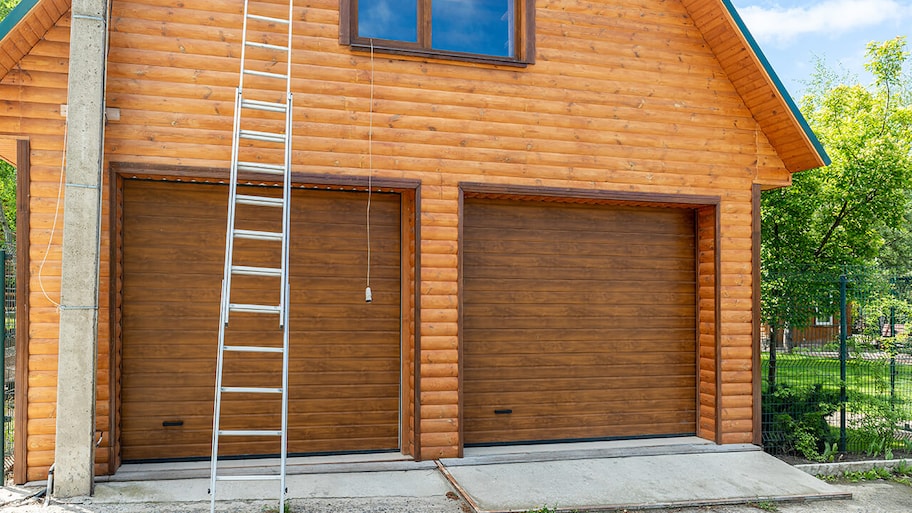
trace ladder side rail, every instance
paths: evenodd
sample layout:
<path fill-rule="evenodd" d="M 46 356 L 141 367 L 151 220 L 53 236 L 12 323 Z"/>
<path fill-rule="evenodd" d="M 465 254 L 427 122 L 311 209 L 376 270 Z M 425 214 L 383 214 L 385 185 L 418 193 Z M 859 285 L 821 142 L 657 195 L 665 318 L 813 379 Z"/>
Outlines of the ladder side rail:
<path fill-rule="evenodd" d="M 283 307 L 283 353 L 282 400 L 280 472 L 281 476 L 279 509 L 283 512 L 287 496 L 286 470 L 287 466 L 288 418 L 288 384 L 290 341 L 290 321 L 289 317 L 290 307 L 290 282 L 289 278 L 290 254 L 290 222 L 291 182 L 293 127 L 293 97 L 291 88 L 294 6 L 294 0 L 289 0 L 287 40 L 286 102 L 285 155 L 285 179 L 283 183 L 285 203 L 283 207 L 283 241 L 282 258 L 283 280 L 281 284 L 281 300 Z"/>
<path fill-rule="evenodd" d="M 242 33 L 241 31 L 242 39 L 241 44 L 240 67 L 238 91 L 242 91 L 243 90 L 246 65 L 246 53 L 248 28 L 249 8 L 249 0 L 245 0 L 244 4 L 242 26 Z M 288 1 L 293 2 L 293 0 Z"/>
<path fill-rule="evenodd" d="M 232 149 L 230 171 L 227 228 L 226 233 L 225 267 L 223 271 L 222 296 L 221 306 L 223 318 L 221 323 L 223 327 L 227 325 L 230 317 L 229 310 L 231 291 L 233 256 L 234 234 L 236 223 L 237 189 L 238 183 L 238 157 L 240 149 L 239 131 L 241 122 L 241 103 L 243 99 L 242 90 L 237 87 L 236 92 L 233 124 Z M 221 357 L 221 346 L 219 354 Z"/>
<path fill-rule="evenodd" d="M 229 194 L 225 248 L 225 261 L 220 302 L 216 380 L 215 386 L 212 443 L 210 489 L 211 511 L 214 512 L 215 508 L 218 461 L 221 396 L 224 358 L 225 330 L 229 321 L 229 313 L 231 282 L 231 268 L 233 264 L 233 237 L 236 215 L 237 173 L 237 157 L 239 149 L 239 143 L 238 130 L 240 126 L 240 108 L 242 97 L 240 87 L 236 91 L 234 118 L 233 122 L 232 157 L 230 168 Z"/>
<path fill-rule="evenodd" d="M 292 58 L 293 36 L 294 14 L 294 0 L 289 0 L 288 18 L 287 37 L 287 51 L 286 55 L 287 59 L 286 84 L 286 96 L 291 96 Z M 290 111 L 287 111 L 289 119 L 291 116 Z M 289 102 L 289 109 L 291 106 Z"/>
<path fill-rule="evenodd" d="M 292 143 L 292 129 L 293 97 L 290 91 L 290 74 L 287 83 L 287 104 L 286 113 L 285 179 L 283 184 L 285 203 L 283 207 L 283 233 L 282 264 L 283 274 L 281 288 L 283 312 L 283 358 L 281 431 L 281 459 L 280 510 L 284 509 L 287 491 L 286 481 L 288 428 L 288 385 L 290 342 L 290 281 L 289 277 L 290 257 L 291 191 Z M 289 38 L 289 72 L 291 59 L 290 53 L 291 43 Z"/>

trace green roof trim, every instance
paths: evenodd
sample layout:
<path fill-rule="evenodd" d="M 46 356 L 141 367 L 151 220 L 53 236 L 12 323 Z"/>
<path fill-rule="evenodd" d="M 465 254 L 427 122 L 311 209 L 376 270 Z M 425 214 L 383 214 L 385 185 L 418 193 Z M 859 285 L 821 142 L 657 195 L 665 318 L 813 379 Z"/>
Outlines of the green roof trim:
<path fill-rule="evenodd" d="M 0 40 L 3 40 L 12 30 L 38 2 L 38 0 L 21 0 L 19 4 L 9 12 L 7 16 L 0 22 Z"/>
<path fill-rule="evenodd" d="M 799 109 L 776 73 L 772 67 L 730 0 L 722 0 L 723 4 L 733 19 L 753 51 L 772 80 L 777 90 L 784 100 L 824 163 L 825 166 L 830 165 L 832 161 L 818 138 Z"/>

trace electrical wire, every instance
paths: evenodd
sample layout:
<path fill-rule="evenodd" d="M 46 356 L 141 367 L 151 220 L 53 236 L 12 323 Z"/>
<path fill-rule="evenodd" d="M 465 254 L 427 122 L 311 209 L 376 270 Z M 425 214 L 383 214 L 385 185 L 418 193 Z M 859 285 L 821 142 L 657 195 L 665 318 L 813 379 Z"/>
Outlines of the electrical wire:
<path fill-rule="evenodd" d="M 372 177 L 373 173 L 372 152 L 373 115 L 374 105 L 374 52 L 373 41 L 371 38 L 370 43 L 370 67 L 369 88 L 370 92 L 369 115 L 368 150 L 368 165 L 369 169 L 368 184 L 368 192 L 366 212 L 367 255 L 366 289 L 365 294 L 366 302 L 372 302 L 372 295 L 370 287 L 371 255 L 371 235 L 370 231 L 371 211 L 372 187 Z"/>

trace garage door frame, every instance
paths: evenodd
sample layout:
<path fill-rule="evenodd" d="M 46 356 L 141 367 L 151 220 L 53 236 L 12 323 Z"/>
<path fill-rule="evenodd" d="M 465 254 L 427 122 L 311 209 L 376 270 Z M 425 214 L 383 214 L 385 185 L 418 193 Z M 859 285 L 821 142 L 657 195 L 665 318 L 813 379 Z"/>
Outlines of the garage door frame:
<path fill-rule="evenodd" d="M 696 430 L 699 437 L 721 443 L 721 402 L 718 395 L 721 390 L 721 366 L 719 362 L 721 351 L 721 299 L 720 256 L 719 245 L 721 196 L 668 194 L 509 185 L 468 182 L 460 182 L 459 187 L 458 253 L 459 315 L 459 392 L 458 396 L 459 408 L 459 456 L 462 457 L 465 444 L 464 427 L 464 343 L 463 339 L 464 315 L 464 218 L 466 198 L 501 199 L 554 202 L 558 203 L 678 208 L 693 210 L 695 215 L 696 309 L 694 322 L 696 327 Z"/>
<path fill-rule="evenodd" d="M 320 190 L 341 191 L 367 191 L 369 185 L 372 191 L 398 194 L 400 198 L 400 245 L 401 249 L 400 274 L 400 343 L 399 446 L 402 453 L 416 458 L 420 453 L 420 438 L 419 434 L 420 404 L 418 397 L 420 386 L 419 361 L 417 354 L 419 327 L 419 294 L 420 246 L 417 241 L 420 225 L 419 207 L 420 181 L 415 180 L 360 177 L 344 177 L 298 173 L 292 173 L 292 187 Z M 133 163 L 112 162 L 109 166 L 107 187 L 108 197 L 108 233 L 111 240 L 109 274 L 112 284 L 109 290 L 111 346 L 109 368 L 113 370 L 108 389 L 110 416 L 109 432 L 113 434 L 107 466 L 97 470 L 112 475 L 121 464 L 121 399 L 119 385 L 122 374 L 122 332 L 121 325 L 123 302 L 121 286 L 123 277 L 123 188 L 126 180 L 146 180 L 201 183 L 225 185 L 227 174 L 226 169 L 177 166 L 152 166 Z M 239 182 L 256 185 L 275 185 L 253 173 L 240 173 Z"/>

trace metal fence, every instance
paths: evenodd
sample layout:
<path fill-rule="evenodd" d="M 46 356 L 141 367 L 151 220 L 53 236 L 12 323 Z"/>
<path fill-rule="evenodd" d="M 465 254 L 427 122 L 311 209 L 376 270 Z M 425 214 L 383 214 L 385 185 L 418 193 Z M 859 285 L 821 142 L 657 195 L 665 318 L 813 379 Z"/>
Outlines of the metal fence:
<path fill-rule="evenodd" d="M 16 270 L 15 251 L 0 249 L 0 262 L 4 271 L 3 294 L 3 317 L 2 352 L 0 352 L 0 367 L 3 375 L 2 386 L 2 429 L 3 433 L 2 440 L 3 466 L 3 477 L 11 471 L 13 464 L 13 455 L 15 378 L 16 334 Z"/>
<path fill-rule="evenodd" d="M 762 424 L 764 450 L 777 454 L 789 454 L 817 460 L 833 460 L 841 452 L 863 453 L 872 456 L 889 456 L 898 452 L 908 454 L 912 449 L 912 346 L 906 327 L 907 322 L 912 323 L 912 279 L 879 277 L 862 279 L 843 276 L 829 281 L 816 291 L 825 297 L 815 305 L 789 305 L 791 322 L 783 322 L 781 326 L 764 325 L 761 337 L 762 353 Z"/>

